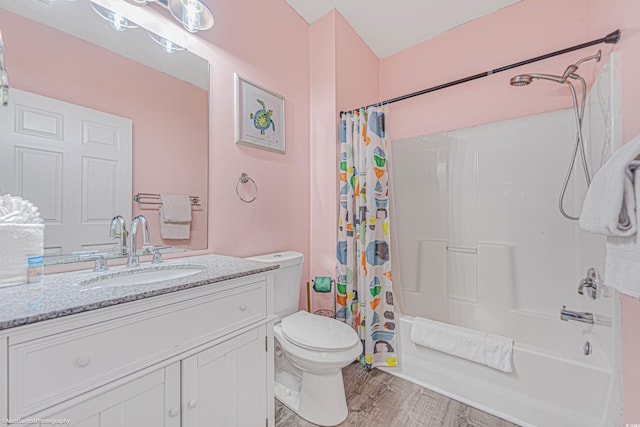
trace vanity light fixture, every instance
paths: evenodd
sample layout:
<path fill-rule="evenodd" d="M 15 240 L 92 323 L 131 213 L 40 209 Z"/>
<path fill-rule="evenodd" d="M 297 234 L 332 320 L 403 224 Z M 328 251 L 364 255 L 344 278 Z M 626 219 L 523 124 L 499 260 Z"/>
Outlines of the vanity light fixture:
<path fill-rule="evenodd" d="M 174 18 L 181 23 L 187 31 L 194 33 L 198 31 L 210 29 L 214 24 L 214 18 L 212 13 L 208 7 L 200 0 L 131 0 L 139 5 L 147 5 L 158 4 L 168 9 Z"/>
<path fill-rule="evenodd" d="M 91 2 L 91 6 L 95 12 L 103 18 L 109 23 L 111 27 L 118 31 L 123 31 L 130 28 L 138 28 L 138 26 L 133 23 L 122 16 L 106 8 Z"/>
<path fill-rule="evenodd" d="M 172 52 L 184 50 L 184 48 L 154 33 L 149 31 L 148 33 L 152 40 L 159 44 L 165 52 L 170 53 L 174 53 Z"/>

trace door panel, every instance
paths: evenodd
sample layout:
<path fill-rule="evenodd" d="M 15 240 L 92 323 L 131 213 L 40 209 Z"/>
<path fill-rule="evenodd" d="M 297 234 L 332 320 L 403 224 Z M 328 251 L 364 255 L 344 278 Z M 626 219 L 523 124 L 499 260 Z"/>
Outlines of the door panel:
<path fill-rule="evenodd" d="M 45 253 L 69 253 L 90 248 L 109 249 L 117 243 L 108 237 L 108 229 L 112 216 L 119 214 L 130 219 L 132 206 L 132 124 L 131 120 L 12 88 L 10 103 L 0 116 L 0 193 L 18 195 L 34 203 L 39 209 L 46 225 L 45 242 Z"/>
<path fill-rule="evenodd" d="M 266 374 L 267 353 L 265 349 L 266 326 L 249 331 L 182 361 L 183 401 L 183 427 L 207 427 L 212 426 L 239 427 L 264 425 L 267 417 L 266 396 Z"/>
<path fill-rule="evenodd" d="M 180 367 L 178 362 L 163 369 L 156 371 L 76 405 L 68 409 L 50 415 L 29 417 L 30 419 L 37 418 L 45 420 L 69 420 L 70 424 L 64 424 L 76 427 L 139 427 L 143 426 L 166 427 L 180 427 Z M 42 422 L 41 427 L 50 425 Z"/>

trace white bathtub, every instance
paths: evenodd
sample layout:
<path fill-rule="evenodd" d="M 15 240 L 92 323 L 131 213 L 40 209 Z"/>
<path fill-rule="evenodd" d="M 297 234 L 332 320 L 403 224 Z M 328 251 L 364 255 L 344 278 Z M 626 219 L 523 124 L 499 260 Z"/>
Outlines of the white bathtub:
<path fill-rule="evenodd" d="M 514 347 L 513 362 L 514 373 L 504 373 L 479 364 L 416 345 L 409 339 L 413 317 L 401 315 L 399 319 L 399 368 L 382 368 L 388 372 L 482 410 L 523 426 L 554 427 L 616 427 L 621 425 L 619 402 L 620 384 L 615 383 L 616 376 L 611 371 L 562 358 L 549 355 L 516 343 Z"/>
<path fill-rule="evenodd" d="M 391 181 L 394 297 L 398 314 L 398 339 L 399 367 L 388 371 L 506 419 L 525 426 L 552 427 L 620 427 L 621 423 L 620 336 L 620 311 L 618 294 L 601 286 L 596 300 L 577 293 L 577 285 L 589 267 L 604 272 L 605 238 L 581 230 L 577 223 L 563 218 L 557 210 L 558 196 L 575 140 L 574 112 L 570 108 L 468 128 L 392 142 Z M 505 373 L 413 344 L 409 339 L 413 315 L 512 338 L 515 344 L 513 358 L 514 373 Z M 589 92 L 584 131 L 591 170 L 594 174 L 620 142 L 617 57 L 613 55 Z M 581 174 L 571 178 L 563 205 L 568 211 L 579 215 L 586 188 Z M 595 313 L 598 321 L 593 325 L 559 319 L 563 304 L 571 310 Z M 583 347 L 587 343 L 593 348 L 589 355 L 584 354 Z"/>

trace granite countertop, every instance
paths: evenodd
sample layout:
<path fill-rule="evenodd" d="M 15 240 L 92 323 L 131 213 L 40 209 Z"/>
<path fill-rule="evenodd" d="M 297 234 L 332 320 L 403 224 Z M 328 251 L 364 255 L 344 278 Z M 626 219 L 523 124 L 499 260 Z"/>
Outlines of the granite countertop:
<path fill-rule="evenodd" d="M 156 266 L 144 262 L 138 267 L 131 269 L 124 266 L 110 267 L 106 272 L 96 272 L 85 270 L 49 275 L 45 275 L 41 282 L 4 287 L 0 287 L 0 330 L 24 325 L 146 298 L 272 270 L 278 268 L 278 264 L 268 264 L 220 255 L 202 255 L 168 260 Z M 203 266 L 203 271 L 186 277 L 166 280 L 147 284 L 100 287 L 99 282 L 100 277 L 113 276 L 132 270 L 152 270 L 165 269 L 173 265 L 180 265 L 184 268 Z"/>

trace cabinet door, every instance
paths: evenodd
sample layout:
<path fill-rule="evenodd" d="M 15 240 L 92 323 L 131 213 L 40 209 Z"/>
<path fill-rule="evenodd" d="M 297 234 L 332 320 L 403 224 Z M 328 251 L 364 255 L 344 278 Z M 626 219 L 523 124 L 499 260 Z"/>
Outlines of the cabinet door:
<path fill-rule="evenodd" d="M 214 426 L 235 427 L 244 427 L 265 426 L 267 417 L 267 373 L 266 326 L 262 326 L 230 339 L 182 361 L 182 387 L 183 427 L 210 427 Z"/>
<path fill-rule="evenodd" d="M 162 427 L 180 427 L 180 366 L 178 362 L 165 368 L 151 373 L 64 410 L 60 411 L 49 411 L 45 414 L 29 418 L 38 418 L 45 420 L 69 420 L 69 424 L 60 424 L 78 427 L 141 427 L 145 426 Z M 44 427 L 50 425 L 43 421 L 40 425 Z"/>

